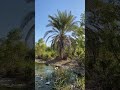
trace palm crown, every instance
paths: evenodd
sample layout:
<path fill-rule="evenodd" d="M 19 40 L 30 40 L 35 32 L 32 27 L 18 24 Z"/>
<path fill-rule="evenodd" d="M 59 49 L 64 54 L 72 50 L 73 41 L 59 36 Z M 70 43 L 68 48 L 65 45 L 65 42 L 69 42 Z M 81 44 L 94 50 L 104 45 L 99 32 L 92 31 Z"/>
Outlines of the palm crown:
<path fill-rule="evenodd" d="M 63 58 L 63 55 L 65 51 L 65 47 L 67 46 L 70 47 L 71 45 L 71 39 L 74 39 L 70 36 L 72 35 L 67 35 L 67 33 L 73 30 L 76 23 L 75 21 L 74 23 L 75 17 L 70 13 L 72 12 L 67 13 L 65 10 L 64 12 L 58 11 L 58 12 L 57 16 L 56 14 L 53 16 L 49 15 L 49 25 L 48 23 L 47 27 L 52 27 L 52 30 L 50 30 L 46 32 L 44 37 L 45 37 L 49 34 L 50 34 L 46 40 L 47 42 L 49 38 L 52 38 L 52 42 L 51 45 L 53 49 L 57 50 L 61 58 Z"/>

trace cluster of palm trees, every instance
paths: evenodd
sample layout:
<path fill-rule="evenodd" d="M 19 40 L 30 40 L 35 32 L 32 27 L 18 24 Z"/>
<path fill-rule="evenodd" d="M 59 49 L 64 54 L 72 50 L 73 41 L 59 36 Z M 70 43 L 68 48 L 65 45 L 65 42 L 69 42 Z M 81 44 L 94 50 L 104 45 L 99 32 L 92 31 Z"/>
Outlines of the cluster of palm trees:
<path fill-rule="evenodd" d="M 64 55 L 66 54 L 66 50 L 68 50 L 68 53 L 72 51 L 69 51 L 73 48 L 71 47 L 75 48 L 72 50 L 74 54 L 77 49 L 77 47 L 80 48 L 82 47 L 83 48 L 82 46 L 84 46 L 84 13 L 82 16 L 82 20 L 80 21 L 75 21 L 76 17 L 74 15 L 73 16 L 71 12 L 63 11 L 65 12 L 58 11 L 57 14 L 56 14 L 53 16 L 49 15 L 49 25 L 48 23 L 47 27 L 52 27 L 52 29 L 46 32 L 44 36 L 44 38 L 48 35 L 49 35 L 46 40 L 47 42 L 49 38 L 52 38 L 51 43 L 51 47 L 58 52 L 60 58 L 63 59 Z M 80 46 L 78 46 L 79 44 Z"/>

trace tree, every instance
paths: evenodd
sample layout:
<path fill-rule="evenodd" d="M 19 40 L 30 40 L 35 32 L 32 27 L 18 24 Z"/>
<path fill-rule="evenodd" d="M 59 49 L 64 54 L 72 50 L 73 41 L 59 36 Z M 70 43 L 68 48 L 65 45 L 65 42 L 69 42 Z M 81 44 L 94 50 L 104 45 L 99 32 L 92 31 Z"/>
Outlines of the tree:
<path fill-rule="evenodd" d="M 72 34 L 73 37 L 75 38 L 72 43 L 73 48 L 73 52 L 71 53 L 75 54 L 73 55 L 78 54 L 76 55 L 81 57 L 82 54 L 84 54 L 85 46 L 85 35 L 84 31 L 85 27 L 84 29 L 85 21 L 84 22 L 85 18 L 84 14 L 81 14 L 81 18 L 79 22 L 79 25 L 74 26 L 74 32 Z"/>
<path fill-rule="evenodd" d="M 45 37 L 49 34 L 53 34 L 49 36 L 46 41 L 50 38 L 52 38 L 51 48 L 52 46 L 53 48 L 54 49 L 58 51 L 56 52 L 58 52 L 61 59 L 63 59 L 63 54 L 65 54 L 65 48 L 66 46 L 70 47 L 71 45 L 71 39 L 72 39 L 71 35 L 67 35 L 67 33 L 68 33 L 74 29 L 75 28 L 73 28 L 76 23 L 74 20 L 75 20 L 75 17 L 70 13 L 72 12 L 67 13 L 65 10 L 64 12 L 58 11 L 58 13 L 53 16 L 49 15 L 49 25 L 48 23 L 47 27 L 52 27 L 52 30 L 50 30 L 46 32 L 44 37 Z"/>
<path fill-rule="evenodd" d="M 118 22 L 120 21 L 119 15 L 120 17 L 120 11 L 119 13 L 120 6 L 118 5 L 120 2 L 119 0 L 107 0 L 111 2 L 105 2 L 101 0 L 93 0 L 94 4 L 88 5 L 90 6 L 94 6 L 93 8 L 89 7 L 89 10 L 87 9 L 89 13 L 89 15 L 87 15 L 86 22 L 86 61 L 86 79 L 87 81 L 86 88 L 92 89 L 95 88 L 99 88 L 94 86 L 99 86 L 100 89 L 107 90 L 107 89 L 119 90 L 120 88 L 120 84 L 117 82 L 120 82 L 120 79 L 118 79 L 120 70 L 120 42 L 119 44 L 120 36 L 120 26 Z M 89 88 L 89 86 L 91 82 L 89 84 L 89 81 L 93 81 L 91 88 Z M 117 3 L 115 2 L 118 1 Z"/>
<path fill-rule="evenodd" d="M 44 39 L 41 39 L 36 43 L 35 48 L 35 52 L 37 56 L 41 55 L 40 56 L 45 53 L 45 50 L 47 46 L 46 45 L 43 40 Z M 42 53 L 41 54 L 41 52 L 42 52 Z"/>
<path fill-rule="evenodd" d="M 13 29 L 9 32 L 7 36 L 7 40 L 11 41 L 14 42 L 12 41 L 17 41 L 21 39 L 21 30 L 18 28 L 14 28 L 16 29 Z"/>

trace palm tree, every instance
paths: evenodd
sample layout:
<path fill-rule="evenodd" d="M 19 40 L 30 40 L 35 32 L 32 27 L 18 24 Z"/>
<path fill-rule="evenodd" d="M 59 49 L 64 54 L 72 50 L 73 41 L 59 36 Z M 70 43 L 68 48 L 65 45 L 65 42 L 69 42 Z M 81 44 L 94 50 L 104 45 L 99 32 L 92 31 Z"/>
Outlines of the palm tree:
<path fill-rule="evenodd" d="M 85 47 L 85 27 L 84 29 L 85 23 L 85 14 L 83 13 L 82 12 L 80 21 L 78 21 L 79 23 L 77 24 L 80 24 L 74 27 L 74 33 L 73 31 L 72 35 L 75 39 L 73 42 L 73 46 L 72 44 L 73 48 L 73 54 L 75 54 L 75 50 L 76 52 L 77 48 L 80 52 L 81 50 L 84 51 Z"/>
<path fill-rule="evenodd" d="M 66 47 L 70 48 L 71 44 L 71 39 L 72 39 L 71 35 L 67 35 L 68 32 L 69 34 L 71 30 L 72 32 L 74 28 L 73 28 L 76 23 L 74 20 L 75 20 L 75 17 L 70 13 L 72 12 L 67 13 L 65 10 L 64 12 L 58 11 L 58 13 L 53 16 L 49 15 L 49 25 L 48 23 L 47 27 L 52 27 L 52 30 L 47 31 L 45 34 L 44 39 L 48 34 L 52 34 L 46 39 L 46 43 L 47 42 L 49 38 L 53 38 L 52 39 L 51 47 L 56 50 L 58 51 L 56 52 L 58 52 L 61 59 L 63 59 L 63 54 L 65 54 L 65 49 Z"/>
<path fill-rule="evenodd" d="M 25 43 L 28 44 L 28 41 L 32 35 L 33 37 L 35 33 L 34 30 L 35 32 L 35 25 L 34 21 L 35 15 L 35 11 L 34 10 L 29 12 L 28 12 L 23 19 L 21 23 L 20 27 L 23 31 L 26 30 L 27 32 L 24 39 L 25 39 Z M 26 0 L 24 1 L 28 4 L 32 3 L 34 7 L 35 0 Z M 33 45 L 29 44 L 31 48 L 34 48 L 34 37 L 32 38 L 33 40 L 32 39 L 32 44 Z M 26 28 L 27 26 L 27 30 Z"/>

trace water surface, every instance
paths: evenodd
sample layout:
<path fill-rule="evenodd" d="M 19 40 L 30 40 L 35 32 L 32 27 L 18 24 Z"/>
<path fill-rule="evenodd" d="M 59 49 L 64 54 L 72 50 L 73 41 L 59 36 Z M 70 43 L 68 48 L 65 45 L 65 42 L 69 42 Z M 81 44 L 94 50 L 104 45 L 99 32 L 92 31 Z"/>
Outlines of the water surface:
<path fill-rule="evenodd" d="M 42 64 L 36 63 L 35 66 L 35 90 L 52 90 L 53 86 L 52 88 L 53 84 L 52 86 L 53 83 L 52 82 L 52 74 L 54 71 L 54 67 L 52 66 L 48 66 L 44 64 Z"/>

